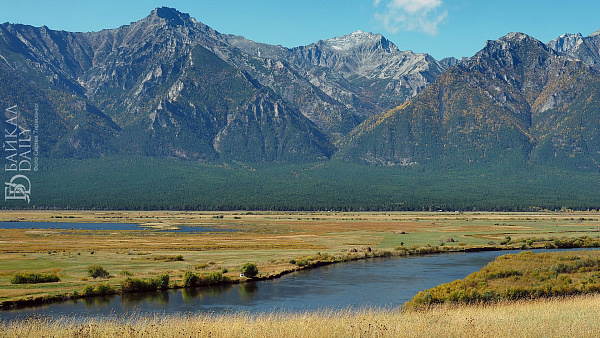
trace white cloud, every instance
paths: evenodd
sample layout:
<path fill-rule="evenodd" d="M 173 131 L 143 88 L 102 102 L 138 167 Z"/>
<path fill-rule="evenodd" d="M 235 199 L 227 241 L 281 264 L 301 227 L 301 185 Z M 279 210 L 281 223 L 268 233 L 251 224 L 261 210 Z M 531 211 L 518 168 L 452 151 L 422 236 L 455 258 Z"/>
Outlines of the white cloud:
<path fill-rule="evenodd" d="M 436 35 L 438 31 L 438 26 L 446 19 L 448 12 L 442 9 L 443 4 L 443 0 L 372 0 L 373 6 L 377 8 L 375 17 L 383 26 L 388 32 L 395 33 L 401 30 L 408 31 L 418 31 L 432 35 Z"/>

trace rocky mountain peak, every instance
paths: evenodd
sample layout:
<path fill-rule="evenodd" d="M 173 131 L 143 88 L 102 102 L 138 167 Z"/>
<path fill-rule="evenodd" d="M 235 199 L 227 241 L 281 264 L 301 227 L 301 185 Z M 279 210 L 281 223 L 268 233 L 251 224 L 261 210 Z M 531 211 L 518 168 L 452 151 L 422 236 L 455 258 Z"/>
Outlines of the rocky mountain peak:
<path fill-rule="evenodd" d="M 519 61 L 514 59 L 527 58 L 526 55 L 537 54 L 544 54 L 553 53 L 552 49 L 548 46 L 540 41 L 526 34 L 517 32 L 511 32 L 497 40 L 489 40 L 484 48 L 475 55 L 470 61 L 481 60 L 505 60 Z"/>
<path fill-rule="evenodd" d="M 511 32 L 509 33 L 508 33 L 504 36 L 500 38 L 500 40 L 507 41 L 519 41 L 531 38 L 530 36 L 524 33 L 520 32 Z"/>
<path fill-rule="evenodd" d="M 536 46 L 541 48 L 546 49 L 546 45 L 544 43 L 533 37 L 524 33 L 518 32 L 511 32 L 502 37 L 496 41 L 500 43 L 505 46 L 522 46 L 526 45 L 531 46 Z"/>
<path fill-rule="evenodd" d="M 549 42 L 548 46 L 558 52 L 564 53 L 573 49 L 584 42 L 584 39 L 581 33 L 572 34 L 566 33 L 568 34 L 563 34 L 557 38 Z"/>
<path fill-rule="evenodd" d="M 499 44 L 503 49 L 507 49 L 512 50 L 525 48 L 530 49 L 536 49 L 540 51 L 549 51 L 550 49 L 547 45 L 535 38 L 529 35 L 523 33 L 517 32 L 512 32 L 507 34 L 499 39 L 492 42 Z M 488 44 L 489 47 L 489 41 Z"/>
<path fill-rule="evenodd" d="M 358 30 L 346 35 L 321 41 L 321 44 L 339 52 L 350 51 L 358 49 L 369 48 L 373 49 L 376 48 L 381 48 L 388 52 L 399 50 L 393 43 L 386 39 L 383 35 Z"/>
<path fill-rule="evenodd" d="M 188 26 L 194 24 L 195 21 L 189 14 L 180 12 L 173 8 L 165 7 L 161 7 L 153 10 L 148 17 L 149 20 L 154 21 L 158 21 L 163 22 L 171 26 Z"/>
<path fill-rule="evenodd" d="M 598 31 L 585 38 L 581 33 L 573 34 L 564 34 L 548 43 L 548 47 L 563 55 L 578 59 L 588 64 L 596 67 L 600 65 L 600 31 Z"/>

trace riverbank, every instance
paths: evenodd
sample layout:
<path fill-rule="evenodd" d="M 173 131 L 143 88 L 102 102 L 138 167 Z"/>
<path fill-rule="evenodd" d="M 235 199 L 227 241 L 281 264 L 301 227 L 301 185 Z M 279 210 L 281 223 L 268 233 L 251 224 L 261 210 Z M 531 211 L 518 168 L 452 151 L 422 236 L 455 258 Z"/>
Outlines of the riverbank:
<path fill-rule="evenodd" d="M 521 242 L 506 243 L 500 246 L 472 246 L 464 247 L 442 246 L 429 246 L 413 248 L 398 247 L 393 250 L 379 250 L 368 247 L 361 250 L 352 249 L 348 253 L 337 255 L 323 254 L 319 253 L 316 255 L 299 257 L 290 261 L 293 267 L 267 274 L 262 274 L 254 278 L 236 277 L 231 278 L 218 274 L 219 279 L 209 275 L 199 275 L 199 285 L 204 287 L 213 286 L 219 286 L 276 279 L 291 273 L 339 263 L 375 258 L 398 257 L 466 252 L 501 251 L 524 249 L 575 248 L 593 248 L 600 247 L 600 240 L 586 237 L 571 239 L 531 239 Z M 30 297 L 0 303 L 0 309 L 6 310 L 22 308 L 86 298 L 119 294 L 126 294 L 148 292 L 148 289 L 138 289 L 130 287 L 123 287 L 123 280 L 117 288 L 105 283 L 90 285 L 82 292 L 65 293 L 52 296 Z M 170 283 L 167 278 L 167 284 L 160 290 L 173 289 L 182 289 L 188 287 L 179 278 Z"/>
<path fill-rule="evenodd" d="M 591 251 L 536 253 L 525 251 L 521 253 L 501 256 L 478 271 L 471 274 L 462 279 L 437 286 L 431 289 L 420 292 L 405 306 L 415 308 L 423 308 L 445 304 L 490 303 L 523 299 L 532 299 L 600 293 L 600 251 Z"/>
<path fill-rule="evenodd" d="M 258 266 L 261 278 L 276 278 L 285 274 L 319 265 L 373 257 L 474 250 L 522 249 L 552 247 L 566 248 L 587 246 L 575 242 L 578 237 L 599 238 L 600 213 L 594 212 L 556 212 L 510 213 L 475 212 L 468 213 L 440 212 L 397 212 L 383 213 L 361 212 L 241 212 L 97 211 L 2 211 L 0 221 L 25 222 L 56 222 L 68 224 L 64 228 L 40 229 L 0 229 L 0 302 L 7 306 L 40 304 L 79 297 L 95 293 L 119 292 L 122 282 L 128 278 L 148 280 L 168 273 L 170 289 L 179 287 L 186 272 L 191 272 L 201 276 L 222 273 L 225 283 L 239 283 L 240 266 L 250 262 Z M 171 232 L 148 229 L 142 230 L 107 229 L 101 225 L 107 223 L 153 225 L 162 229 L 176 227 L 197 227 L 211 230 L 207 232 Z M 28 273 L 57 276 L 60 283 L 12 284 L 14 275 Z M 87 267 L 99 265 L 111 274 L 109 278 L 94 278 L 89 276 Z M 79 230 L 77 224 L 85 224 L 86 229 L 99 225 L 97 230 Z"/>
<path fill-rule="evenodd" d="M 600 322 L 597 317 L 600 312 L 600 295 L 530 301 L 510 302 L 484 306 L 470 305 L 437 307 L 426 311 L 351 311 L 304 313 L 297 314 L 241 315 L 134 318 L 127 320 L 94 320 L 78 322 L 71 319 L 49 320 L 34 319 L 18 322 L 0 323 L 0 337 L 12 338 L 21 337 L 177 337 L 285 337 L 303 338 L 308 337 L 464 337 L 594 337 L 600 336 Z"/>

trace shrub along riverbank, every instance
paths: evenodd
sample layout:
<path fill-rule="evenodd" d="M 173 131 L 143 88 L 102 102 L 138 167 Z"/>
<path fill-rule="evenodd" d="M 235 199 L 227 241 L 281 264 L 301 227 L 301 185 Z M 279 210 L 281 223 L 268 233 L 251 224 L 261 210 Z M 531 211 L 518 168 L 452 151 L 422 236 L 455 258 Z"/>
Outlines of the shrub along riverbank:
<path fill-rule="evenodd" d="M 434 288 L 420 292 L 406 305 L 409 307 L 418 308 L 447 303 L 453 304 L 462 303 L 483 303 L 529 299 L 568 296 L 600 292 L 600 251 L 591 251 L 536 253 L 526 251 L 521 253 L 501 256 L 479 271 L 472 274 L 463 279 L 440 285 Z"/>
<path fill-rule="evenodd" d="M 241 277 L 231 278 L 224 276 L 222 272 L 210 272 L 202 274 L 187 272 L 176 281 L 167 274 L 162 274 L 152 278 L 141 279 L 129 276 L 116 285 L 107 279 L 96 285 L 89 285 L 83 291 L 50 296 L 36 297 L 29 297 L 0 303 L 0 309 L 18 308 L 93 296 L 101 296 L 124 293 L 148 292 L 171 289 L 201 287 L 213 285 L 234 284 L 250 281 L 257 281 L 274 279 L 293 272 L 338 263 L 373 258 L 392 257 L 459 252 L 493 251 L 523 249 L 562 248 L 595 248 L 600 247 L 600 239 L 588 237 L 573 238 L 537 239 L 533 238 L 514 241 L 508 237 L 501 245 L 477 246 L 452 246 L 442 242 L 440 246 L 408 247 L 401 246 L 391 250 L 383 250 L 367 247 L 360 249 L 350 249 L 339 254 L 317 253 L 315 255 L 299 257 L 290 261 L 291 267 L 274 273 L 264 274 L 257 273 L 253 278 Z M 93 271 L 102 270 L 101 267 L 95 266 Z"/>

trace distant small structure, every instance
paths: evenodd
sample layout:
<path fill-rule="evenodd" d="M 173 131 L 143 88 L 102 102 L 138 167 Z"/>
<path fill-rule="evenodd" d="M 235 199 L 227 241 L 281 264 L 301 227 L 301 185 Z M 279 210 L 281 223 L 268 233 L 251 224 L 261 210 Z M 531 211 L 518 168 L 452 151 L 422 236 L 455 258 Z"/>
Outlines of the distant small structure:
<path fill-rule="evenodd" d="M 240 277 L 245 277 L 244 273 L 240 273 Z"/>

